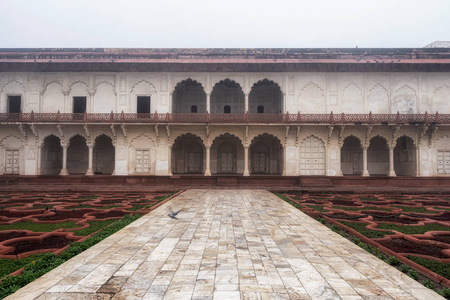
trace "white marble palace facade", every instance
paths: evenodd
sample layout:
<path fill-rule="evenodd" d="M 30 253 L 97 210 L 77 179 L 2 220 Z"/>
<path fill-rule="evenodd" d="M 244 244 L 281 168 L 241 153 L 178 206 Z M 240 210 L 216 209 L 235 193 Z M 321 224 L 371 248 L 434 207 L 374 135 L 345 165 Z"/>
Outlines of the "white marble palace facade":
<path fill-rule="evenodd" d="M 39 175 L 93 175 L 100 174 L 129 175 L 222 174 L 298 176 L 302 175 L 343 176 L 444 176 L 450 173 L 450 50 L 434 49 L 209 49 L 56 49 L 0 49 L 0 174 Z"/>

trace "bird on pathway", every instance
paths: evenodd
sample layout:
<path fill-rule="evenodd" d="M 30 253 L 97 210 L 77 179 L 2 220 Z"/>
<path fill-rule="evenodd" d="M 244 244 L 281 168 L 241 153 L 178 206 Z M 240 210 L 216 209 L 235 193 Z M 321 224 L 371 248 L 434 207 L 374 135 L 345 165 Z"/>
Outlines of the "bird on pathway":
<path fill-rule="evenodd" d="M 170 206 L 169 208 L 169 213 L 168 215 L 169 217 L 175 219 L 179 219 L 175 216 L 181 211 L 181 209 L 179 210 L 174 212 Z"/>

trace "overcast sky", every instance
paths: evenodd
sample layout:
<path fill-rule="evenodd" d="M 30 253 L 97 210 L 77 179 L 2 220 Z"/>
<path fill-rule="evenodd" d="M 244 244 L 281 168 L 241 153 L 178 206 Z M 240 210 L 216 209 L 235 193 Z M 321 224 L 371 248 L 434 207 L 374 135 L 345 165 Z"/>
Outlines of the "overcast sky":
<path fill-rule="evenodd" d="M 64 47 L 82 48 L 91 47 L 146 48 L 200 48 L 213 47 L 245 48 L 268 47 L 272 48 L 349 47 L 422 47 L 434 41 L 450 40 L 450 0 L 294 0 L 161 0 L 157 1 L 119 0 L 0 0 L 0 48 L 45 48 Z"/>

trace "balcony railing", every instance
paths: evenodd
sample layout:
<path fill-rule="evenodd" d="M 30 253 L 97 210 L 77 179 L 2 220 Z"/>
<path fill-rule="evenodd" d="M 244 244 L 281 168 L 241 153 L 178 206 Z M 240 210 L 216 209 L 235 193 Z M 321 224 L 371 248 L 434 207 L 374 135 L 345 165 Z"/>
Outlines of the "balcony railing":
<path fill-rule="evenodd" d="M 170 123 L 187 124 L 191 123 L 244 124 L 353 124 L 399 124 L 412 123 L 416 124 L 425 123 L 450 124 L 450 114 L 440 114 L 437 112 L 434 114 L 371 114 L 332 114 L 254 114 L 250 113 L 234 114 L 227 114 L 221 113 L 217 114 L 201 113 L 93 113 L 36 113 L 33 112 L 29 113 L 0 113 L 0 122 L 5 123 L 17 122 L 21 123 L 25 122 L 36 123 L 52 123 L 56 122 L 61 123 Z"/>

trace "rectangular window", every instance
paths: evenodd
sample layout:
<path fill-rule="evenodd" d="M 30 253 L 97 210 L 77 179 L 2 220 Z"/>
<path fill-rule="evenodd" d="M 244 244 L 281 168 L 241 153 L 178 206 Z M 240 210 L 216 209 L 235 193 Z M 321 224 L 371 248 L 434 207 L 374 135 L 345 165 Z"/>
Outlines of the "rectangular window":
<path fill-rule="evenodd" d="M 86 111 L 86 97 L 73 97 L 73 113 L 85 113 Z"/>
<path fill-rule="evenodd" d="M 137 113 L 150 113 L 150 96 L 138 96 L 137 99 Z"/>
<path fill-rule="evenodd" d="M 20 113 L 21 109 L 21 96 L 8 96 L 8 113 Z"/>

